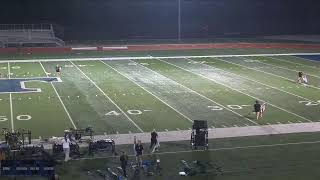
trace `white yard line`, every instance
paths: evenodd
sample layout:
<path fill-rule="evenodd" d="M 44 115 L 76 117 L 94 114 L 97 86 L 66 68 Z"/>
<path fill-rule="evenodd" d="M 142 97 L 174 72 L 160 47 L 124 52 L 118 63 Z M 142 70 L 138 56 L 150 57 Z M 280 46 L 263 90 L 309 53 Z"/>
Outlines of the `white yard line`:
<path fill-rule="evenodd" d="M 73 120 L 64 104 L 61 98 L 52 82 L 50 83 L 52 86 L 52 87 L 54 90 L 61 104 L 69 119 L 74 129 L 78 129 L 77 128 Z M 40 60 L 39 63 L 41 66 L 43 70 L 47 77 L 49 77 L 42 63 L 41 62 Z"/>
<path fill-rule="evenodd" d="M 305 67 L 314 69 L 319 70 L 319 67 L 315 67 L 310 65 L 302 64 L 303 63 L 292 62 L 289 60 L 278 58 L 273 57 L 269 57 L 269 58 L 280 61 L 293 64 L 303 66 Z M 302 60 L 300 61 L 304 60 L 304 58 L 302 59 L 301 57 Z"/>
<path fill-rule="evenodd" d="M 274 65 L 270 63 L 260 62 L 262 61 L 257 61 L 257 63 L 259 63 L 267 65 L 278 68 L 290 71 L 296 72 L 300 72 L 300 71 L 292 69 L 287 68 L 282 66 Z M 320 76 L 319 76 L 308 74 L 308 76 L 317 77 L 315 78 L 320 78 Z"/>
<path fill-rule="evenodd" d="M 295 80 L 291 79 L 278 75 L 264 71 L 256 68 L 251 68 L 253 69 L 260 72 L 271 75 L 277 77 L 288 80 L 289 81 L 294 82 L 298 82 Z M 308 85 L 308 87 L 311 87 L 316 89 L 320 89 L 320 87 L 315 86 L 311 85 Z M 241 57 L 244 59 L 251 60 L 251 59 Z"/>
<path fill-rule="evenodd" d="M 13 106 L 12 99 L 12 95 L 13 94 L 9 93 L 10 105 L 10 113 L 11 119 L 10 117 L 11 123 L 11 128 L 12 132 L 14 132 L 14 128 L 13 113 Z M 11 69 L 9 61 L 8 64 L 8 68 L 7 66 L 8 70 L 8 79 L 12 78 L 11 77 Z"/>
<path fill-rule="evenodd" d="M 297 58 L 308 61 L 314 62 L 319 64 L 320 66 L 320 61 L 311 59 L 309 59 L 297 56 L 297 55 L 289 55 L 291 56 L 295 56 Z M 315 54 L 318 55 L 320 54 Z M 301 54 L 297 54 L 299 55 Z"/>
<path fill-rule="evenodd" d="M 211 66 L 212 67 L 218 69 L 234 76 L 237 76 L 247 80 L 252 81 L 259 84 L 272 88 L 291 95 L 305 100 L 312 101 L 312 102 L 314 101 L 309 99 L 295 94 L 278 88 L 270 85 L 268 85 L 264 83 L 257 81 L 256 80 L 245 77 L 242 76 L 234 73 L 228 72 L 225 70 L 215 67 Z M 251 68 L 247 66 L 238 64 L 236 63 L 231 62 L 218 58 L 214 58 L 216 59 L 220 61 L 221 61 L 231 64 L 242 67 L 249 69 L 256 70 L 255 68 Z"/>
<path fill-rule="evenodd" d="M 132 82 L 150 94 L 163 103 L 169 107 L 182 116 L 188 120 L 188 121 L 193 122 L 193 120 L 188 117 L 170 105 L 157 96 L 151 92 L 147 90 L 147 89 L 140 85 L 136 82 L 131 79 L 127 76 L 120 72 L 119 71 L 108 64 L 102 61 L 100 61 L 104 64 L 118 73 L 126 78 L 130 81 Z"/>
<path fill-rule="evenodd" d="M 224 55 L 213 55 L 193 56 L 169 56 L 163 57 L 165 56 L 153 57 L 148 56 L 128 57 L 121 57 L 95 58 L 70 58 L 67 60 L 74 61 L 88 61 L 107 60 L 128 60 L 133 59 L 131 60 L 138 59 L 167 59 L 186 58 L 201 58 L 220 57 L 243 57 L 262 56 L 284 56 L 303 55 L 320 55 L 320 53 L 285 53 L 281 54 L 244 54 Z M 40 62 L 55 61 L 66 61 L 67 58 L 61 58 L 59 59 L 35 59 L 15 60 L 1 60 L 0 64 L 1 63 L 14 62 L 37 62 L 42 61 Z"/>
<path fill-rule="evenodd" d="M 137 63 L 138 65 L 147 69 L 161 76 L 163 76 L 172 81 L 173 81 L 182 87 L 202 97 L 220 106 L 237 115 L 244 118 L 248 121 L 249 121 L 254 124 L 258 125 L 258 123 L 249 119 L 238 113 L 223 105 L 207 97 L 206 96 L 199 93 L 183 85 L 178 82 L 171 79 L 147 67 L 140 65 L 142 64 Z"/>
<path fill-rule="evenodd" d="M 121 113 L 123 113 L 123 115 L 137 128 L 140 132 L 144 132 L 128 115 L 110 98 L 98 85 L 83 72 L 78 66 L 71 61 L 69 62 L 72 63 L 74 67 L 76 67 L 79 71 L 80 72 L 97 88 L 106 98 L 118 108 Z"/>
<path fill-rule="evenodd" d="M 222 85 L 238 92 L 245 95 L 257 100 L 262 101 L 264 100 L 262 100 L 260 99 L 250 95 L 246 93 L 239 90 L 233 88 L 229 86 L 218 82 L 201 74 L 196 73 L 189 70 L 176 65 L 159 59 L 159 61 L 161 61 L 165 63 L 169 64 L 176 67 L 191 73 L 197 75 L 214 82 L 218 84 Z M 293 115 L 298 117 L 307 121 L 311 121 L 311 120 L 297 114 L 289 111 L 280 107 L 277 106 L 269 102 L 265 101 L 263 102 L 265 102 L 270 105 L 279 109 Z"/>

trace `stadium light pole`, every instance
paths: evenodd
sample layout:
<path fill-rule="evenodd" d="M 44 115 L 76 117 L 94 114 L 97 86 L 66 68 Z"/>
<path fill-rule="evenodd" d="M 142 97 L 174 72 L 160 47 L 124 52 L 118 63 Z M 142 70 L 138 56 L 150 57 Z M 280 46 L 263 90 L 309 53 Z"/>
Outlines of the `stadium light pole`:
<path fill-rule="evenodd" d="M 181 0 L 178 0 L 178 39 L 180 42 L 181 38 Z"/>

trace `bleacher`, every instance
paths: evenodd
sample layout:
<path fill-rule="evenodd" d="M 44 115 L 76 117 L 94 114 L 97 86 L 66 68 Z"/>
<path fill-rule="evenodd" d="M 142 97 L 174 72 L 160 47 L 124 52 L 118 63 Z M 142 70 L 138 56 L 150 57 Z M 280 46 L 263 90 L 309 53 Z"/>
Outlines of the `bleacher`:
<path fill-rule="evenodd" d="M 63 46 L 65 45 L 64 41 L 63 41 L 55 36 L 54 30 L 52 25 L 50 24 L 0 24 L 0 47 L 56 47 Z"/>

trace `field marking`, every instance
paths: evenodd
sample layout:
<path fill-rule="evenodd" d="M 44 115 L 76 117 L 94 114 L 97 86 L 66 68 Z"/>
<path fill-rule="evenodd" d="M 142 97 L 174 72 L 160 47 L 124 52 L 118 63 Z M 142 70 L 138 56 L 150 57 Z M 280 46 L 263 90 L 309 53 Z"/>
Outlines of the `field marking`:
<path fill-rule="evenodd" d="M 290 71 L 296 72 L 300 72 L 300 71 L 292 69 L 287 68 L 282 66 L 278 66 L 270 63 L 260 62 L 262 61 L 257 61 L 257 63 L 259 63 L 272 66 L 273 67 L 274 67 L 287 70 Z M 307 74 L 308 76 L 317 77 L 315 78 L 320 78 L 320 76 L 312 75 L 311 74 Z"/>
<path fill-rule="evenodd" d="M 278 60 L 284 62 L 298 65 L 308 67 L 306 68 L 310 68 L 314 69 L 319 70 L 319 67 L 315 67 L 310 65 L 302 64 L 303 63 L 292 62 L 288 60 L 280 58 L 270 57 L 269 58 L 276 60 Z M 304 60 L 304 58 L 300 58 L 303 59 L 300 61 Z"/>
<path fill-rule="evenodd" d="M 264 71 L 257 68 L 251 68 L 253 69 L 260 72 L 271 75 L 277 77 L 288 80 L 288 81 L 296 83 L 298 81 L 291 79 L 278 75 Z M 316 89 L 320 89 L 320 87 L 315 86 L 311 85 L 309 85 L 306 87 L 311 87 Z M 239 57 L 243 59 L 252 60 L 247 58 L 242 57 Z"/>
<path fill-rule="evenodd" d="M 258 123 L 254 121 L 250 120 L 250 119 L 245 117 L 239 113 L 236 112 L 229 108 L 228 108 L 225 106 L 207 97 L 206 96 L 195 91 L 190 88 L 183 85 L 178 82 L 171 79 L 162 74 L 159 73 L 153 70 L 148 68 L 149 67 L 142 66 L 142 65 L 138 63 L 138 65 L 147 69 L 148 69 L 153 72 L 159 75 L 163 76 L 172 81 L 176 83 L 182 87 L 189 90 L 190 91 L 210 101 L 220 106 L 237 115 L 244 118 L 254 124 L 258 125 Z"/>
<path fill-rule="evenodd" d="M 218 82 L 201 74 L 196 73 L 181 67 L 176 65 L 159 59 L 159 61 L 161 61 L 176 67 L 191 73 L 197 75 L 214 82 L 218 84 L 222 85 L 240 93 L 248 96 L 254 99 L 261 101 L 264 101 L 260 99 L 243 92 L 239 90 L 233 88 L 229 86 Z M 263 102 L 266 102 L 272 106 L 277 108 L 288 113 L 296 116 L 307 121 L 312 121 L 295 113 L 291 112 L 287 110 L 272 104 L 272 103 L 265 101 Z"/>
<path fill-rule="evenodd" d="M 301 55 L 299 54 L 297 55 L 289 55 L 289 56 L 293 56 L 302 60 L 310 61 L 313 62 L 317 62 L 315 63 L 320 65 L 320 61 L 312 59 L 302 58 L 304 57 L 299 57 L 298 55 Z M 320 55 L 320 54 L 312 54 L 315 55 Z"/>
<path fill-rule="evenodd" d="M 158 97 L 159 96 L 154 95 L 154 94 L 143 87 L 136 82 L 132 80 L 128 77 L 122 73 L 120 72 L 119 71 L 108 64 L 100 60 L 100 62 L 104 64 L 118 73 L 141 88 L 145 91 L 147 92 L 163 103 L 169 107 L 182 116 L 188 120 L 188 121 L 193 122 L 193 120 L 188 117 L 170 105 Z"/>
<path fill-rule="evenodd" d="M 117 107 L 119 111 L 121 111 L 126 118 L 141 132 L 144 132 L 129 116 L 111 99 L 98 85 L 83 72 L 78 66 L 71 61 L 69 60 L 70 63 L 76 67 L 79 71 L 80 72 L 97 88 L 109 101 Z"/>
<path fill-rule="evenodd" d="M 61 104 L 67 115 L 69 119 L 72 124 L 72 126 L 75 128 L 73 129 L 77 129 L 77 128 L 73 120 L 64 104 L 61 98 L 52 82 L 49 83 L 53 86 L 52 87 L 54 90 Z M 45 69 L 42 63 L 41 62 L 40 60 L 39 63 L 45 73 L 47 77 L 49 77 L 48 74 L 47 74 Z"/>
<path fill-rule="evenodd" d="M 10 113 L 11 119 L 10 117 L 11 123 L 11 131 L 14 132 L 14 128 L 13 113 L 13 108 L 12 95 L 13 94 L 9 93 L 10 107 Z M 11 77 L 11 73 L 10 64 L 9 62 L 7 63 L 8 67 L 8 79 L 12 78 Z"/>
<path fill-rule="evenodd" d="M 94 58 L 70 58 L 67 60 L 64 58 L 56 59 L 58 58 L 46 59 L 35 59 L 15 60 L 1 60 L 0 63 L 15 62 L 37 62 L 42 61 L 40 62 L 60 61 L 64 62 L 69 60 L 70 61 L 90 61 L 109 60 L 116 60 L 145 59 L 155 59 L 153 58 L 162 59 L 168 59 L 187 58 L 201 58 L 220 57 L 244 57 L 263 56 L 288 56 L 307 55 L 320 55 L 320 53 L 276 53 L 272 54 L 243 54 L 223 55 L 212 55 L 192 56 L 162 56 L 154 57 L 146 56 L 126 57 L 112 57 L 104 58 L 106 57 Z"/>
<path fill-rule="evenodd" d="M 235 150 L 252 149 L 257 149 L 271 147 L 277 147 L 288 146 L 299 145 L 316 144 L 320 144 L 320 141 L 301 141 L 299 142 L 284 143 L 266 144 L 257 145 L 243 146 L 226 147 L 216 148 L 210 148 L 207 150 L 191 150 L 177 151 L 157 152 L 156 154 L 162 155 L 171 154 L 189 153 L 196 152 L 215 151 L 231 150 Z M 73 161 L 86 160 L 104 159 L 109 158 L 117 158 L 121 155 L 115 155 L 117 156 L 111 155 L 113 156 L 103 157 L 85 158 L 74 159 Z M 153 155 L 155 154 L 148 153 L 144 153 L 143 156 L 146 156 Z M 129 155 L 127 156 L 133 157 L 137 156 L 135 155 Z"/>
<path fill-rule="evenodd" d="M 213 67 L 222 71 L 226 72 L 226 73 L 234 75 L 250 81 L 257 82 L 255 83 L 261 84 L 265 86 L 270 87 L 270 88 L 278 90 L 283 92 L 294 96 L 305 100 L 312 101 L 313 103 L 313 101 L 309 99 L 293 93 L 289 92 L 286 91 L 270 85 L 268 85 L 259 81 L 257 81 L 253 79 L 245 77 L 241 75 L 240 75 L 230 72 L 224 70 L 213 66 L 210 67 Z M 220 61 L 221 61 L 232 64 L 237 66 L 244 67 L 248 69 L 256 70 L 257 69 L 253 68 L 243 65 L 227 61 L 219 58 L 214 58 L 216 59 Z M 282 86 L 281 88 L 283 88 Z"/>

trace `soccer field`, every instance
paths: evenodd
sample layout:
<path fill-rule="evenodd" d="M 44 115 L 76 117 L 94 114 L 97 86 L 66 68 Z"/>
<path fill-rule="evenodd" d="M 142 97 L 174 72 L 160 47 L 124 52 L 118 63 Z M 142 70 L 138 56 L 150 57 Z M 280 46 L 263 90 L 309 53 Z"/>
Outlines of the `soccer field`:
<path fill-rule="evenodd" d="M 62 136 L 65 129 L 74 128 L 81 129 L 91 126 L 97 135 L 106 134 L 124 134 L 142 132 L 148 132 L 154 129 L 160 132 L 191 129 L 192 120 L 207 120 L 210 128 L 242 127 L 257 125 L 302 123 L 320 121 L 319 113 L 320 99 L 320 60 L 320 56 L 248 56 L 189 58 L 145 58 L 114 60 L 80 60 L 67 59 L 58 62 L 37 60 L 25 62 L 6 61 L 0 62 L 0 71 L 2 75 L 0 91 L 0 127 L 8 128 L 14 130 L 22 128 L 31 130 L 34 138 L 43 137 Z M 252 105 L 256 99 L 267 104 L 267 109 L 262 119 L 256 120 Z M 310 84 L 306 86 L 297 83 L 297 75 L 299 71 L 306 73 Z M 55 73 L 55 66 L 58 64 L 62 66 L 62 73 L 59 78 Z"/>

